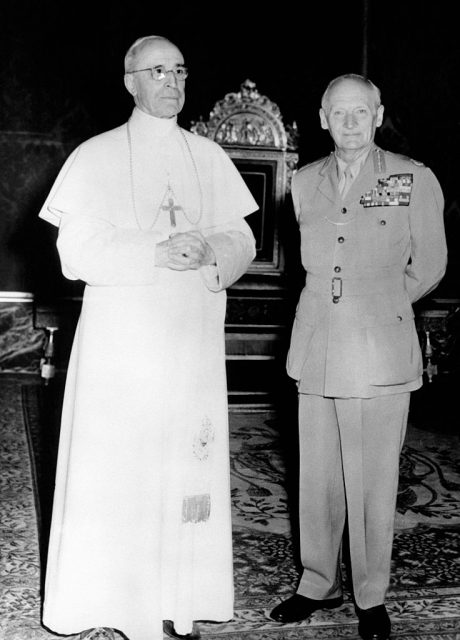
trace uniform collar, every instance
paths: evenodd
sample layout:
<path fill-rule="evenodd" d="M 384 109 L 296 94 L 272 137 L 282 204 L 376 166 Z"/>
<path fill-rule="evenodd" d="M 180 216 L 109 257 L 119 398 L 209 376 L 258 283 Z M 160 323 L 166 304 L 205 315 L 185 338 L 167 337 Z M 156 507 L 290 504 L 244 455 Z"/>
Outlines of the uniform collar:
<path fill-rule="evenodd" d="M 333 150 L 326 158 L 319 172 L 322 179 L 318 184 L 318 188 L 324 196 L 332 202 L 336 203 L 340 197 L 338 193 L 338 167 L 337 158 Z M 385 172 L 383 151 L 373 143 L 365 158 L 359 174 L 350 189 L 345 199 L 348 200 L 352 198 L 356 192 L 356 190 L 361 188 L 362 181 L 366 179 L 371 171 L 375 173 L 380 173 Z"/>
<path fill-rule="evenodd" d="M 364 165 L 372 156 L 374 164 L 375 172 L 380 173 L 385 172 L 383 152 L 374 142 L 368 151 L 366 156 L 363 161 Z M 324 160 L 323 164 L 320 169 L 319 174 L 322 176 L 326 176 L 335 171 L 337 176 L 337 156 L 333 150 Z"/>
<path fill-rule="evenodd" d="M 360 153 L 360 154 L 353 162 L 349 163 L 342 159 L 338 156 L 337 152 L 334 152 L 337 164 L 338 174 L 339 180 L 344 170 L 348 167 L 351 173 L 353 180 L 355 180 L 361 170 L 369 155 L 374 144 L 371 144 Z"/>

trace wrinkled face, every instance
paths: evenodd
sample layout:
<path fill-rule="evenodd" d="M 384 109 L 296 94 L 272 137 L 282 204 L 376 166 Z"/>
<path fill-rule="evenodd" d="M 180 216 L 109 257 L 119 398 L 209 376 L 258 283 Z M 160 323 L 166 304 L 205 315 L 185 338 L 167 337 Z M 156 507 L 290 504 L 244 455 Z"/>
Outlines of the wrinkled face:
<path fill-rule="evenodd" d="M 338 150 L 347 153 L 354 151 L 358 152 L 369 144 L 374 138 L 376 128 L 381 125 L 383 117 L 383 106 L 376 107 L 374 93 L 365 85 L 355 80 L 347 79 L 333 87 L 328 97 L 328 103 L 325 110 L 321 108 L 320 113 L 321 125 L 323 129 L 328 129 Z"/>
<path fill-rule="evenodd" d="M 149 70 L 125 74 L 125 85 L 129 92 L 133 95 L 136 105 L 143 111 L 151 115 L 161 118 L 170 118 L 178 114 L 184 105 L 185 97 L 185 80 L 178 80 L 171 70 L 184 65 L 184 59 L 178 48 L 167 40 L 157 39 L 147 42 L 140 50 L 135 59 L 131 70 L 147 69 L 161 65 L 169 72 L 163 80 L 154 80 Z"/>

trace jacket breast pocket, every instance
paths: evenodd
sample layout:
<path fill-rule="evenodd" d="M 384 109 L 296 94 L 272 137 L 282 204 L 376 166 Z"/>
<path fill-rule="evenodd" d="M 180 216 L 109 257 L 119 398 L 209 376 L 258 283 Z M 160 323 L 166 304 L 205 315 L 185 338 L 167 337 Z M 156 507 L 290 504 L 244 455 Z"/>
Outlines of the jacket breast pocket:
<path fill-rule="evenodd" d="M 366 327 L 369 383 L 374 386 L 403 384 L 416 379 L 422 374 L 423 368 L 421 351 L 412 310 L 403 312 L 399 312 L 383 317 Z"/>

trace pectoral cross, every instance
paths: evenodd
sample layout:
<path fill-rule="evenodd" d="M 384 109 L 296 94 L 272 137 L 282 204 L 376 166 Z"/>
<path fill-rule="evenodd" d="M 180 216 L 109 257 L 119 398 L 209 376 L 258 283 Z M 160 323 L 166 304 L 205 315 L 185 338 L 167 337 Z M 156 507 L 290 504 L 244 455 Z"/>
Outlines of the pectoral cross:
<path fill-rule="evenodd" d="M 161 210 L 169 211 L 170 218 L 170 222 L 172 227 L 176 227 L 176 211 L 181 211 L 182 207 L 178 205 L 175 205 L 174 200 L 174 195 L 170 187 L 168 186 L 167 194 L 171 194 L 168 199 L 167 204 L 161 206 Z"/>

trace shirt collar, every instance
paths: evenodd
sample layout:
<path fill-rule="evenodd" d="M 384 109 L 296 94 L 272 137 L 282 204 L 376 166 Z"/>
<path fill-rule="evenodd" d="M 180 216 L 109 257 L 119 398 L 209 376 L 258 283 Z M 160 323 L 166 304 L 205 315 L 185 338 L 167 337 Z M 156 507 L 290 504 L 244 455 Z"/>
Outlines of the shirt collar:
<path fill-rule="evenodd" d="M 339 179 L 343 173 L 348 166 L 353 180 L 354 180 L 359 173 L 368 156 L 370 151 L 373 145 L 371 144 L 365 147 L 361 153 L 353 162 L 349 163 L 346 162 L 338 156 L 335 151 L 336 162 L 337 160 L 338 175 Z"/>

